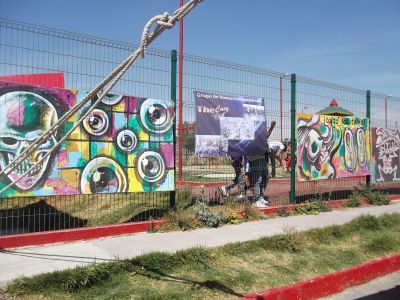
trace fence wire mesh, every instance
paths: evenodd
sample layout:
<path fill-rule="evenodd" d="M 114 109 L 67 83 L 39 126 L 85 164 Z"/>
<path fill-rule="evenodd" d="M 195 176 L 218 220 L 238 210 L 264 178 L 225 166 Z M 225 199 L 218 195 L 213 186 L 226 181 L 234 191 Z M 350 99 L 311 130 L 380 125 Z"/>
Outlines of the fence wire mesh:
<path fill-rule="evenodd" d="M 270 137 L 269 141 L 283 141 L 291 138 L 291 88 L 290 75 L 228 62 L 184 54 L 182 94 L 182 119 L 178 113 L 176 119 L 177 128 L 176 163 L 176 206 L 183 206 L 199 197 L 213 203 L 221 203 L 221 194 L 218 188 L 228 183 L 234 178 L 235 172 L 228 158 L 202 158 L 195 156 L 195 106 L 193 92 L 200 91 L 243 96 L 263 97 L 265 102 L 265 113 L 268 127 L 273 119 L 277 124 Z M 0 19 L 0 75 L 52 73 L 57 72 L 64 74 L 66 88 L 89 90 L 100 81 L 135 49 L 137 45 L 103 38 L 4 19 Z M 140 221 L 161 217 L 169 208 L 171 195 L 167 192 L 127 193 L 61 196 L 0 198 L 0 234 L 3 235 Z M 145 59 L 139 59 L 113 89 L 113 93 L 162 99 L 169 99 L 171 94 L 171 57 L 170 52 L 149 48 Z M 296 112 L 313 113 L 328 106 L 331 99 L 335 98 L 342 107 L 361 117 L 366 117 L 366 91 L 297 76 Z M 296 182 L 296 201 L 300 202 L 321 195 L 326 198 L 345 198 L 353 188 L 363 189 L 366 183 L 365 176 L 339 179 Z M 396 128 L 400 113 L 400 99 L 373 93 L 371 101 L 371 125 Z M 284 161 L 276 161 L 276 166 L 267 186 L 266 192 L 272 205 L 284 205 L 289 203 L 290 187 L 290 174 Z M 376 187 L 399 187 L 395 183 Z M 232 195 L 236 194 L 238 189 L 232 189 Z"/>
<path fill-rule="evenodd" d="M 114 41 L 102 38 L 8 20 L 0 19 L 0 75 L 55 73 L 64 73 L 65 87 L 83 91 L 87 91 L 97 84 L 138 47 L 136 45 Z M 169 208 L 169 192 L 156 192 L 152 193 L 126 193 L 60 196 L 4 198 L 0 200 L 0 231 L 2 235 L 19 233 L 102 225 L 146 220 L 160 217 L 165 210 Z M 136 96 L 141 96 L 158 99 L 170 99 L 170 80 L 171 72 L 170 53 L 150 48 L 145 59 L 138 59 L 135 64 L 115 86 L 113 93 Z M 53 86 L 54 82 L 47 82 L 46 85 Z"/>

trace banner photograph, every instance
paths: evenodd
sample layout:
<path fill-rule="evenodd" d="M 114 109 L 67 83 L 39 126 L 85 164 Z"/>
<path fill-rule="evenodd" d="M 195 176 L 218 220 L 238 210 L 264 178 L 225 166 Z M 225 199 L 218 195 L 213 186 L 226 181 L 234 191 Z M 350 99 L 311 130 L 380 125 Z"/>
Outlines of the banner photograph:
<path fill-rule="evenodd" d="M 204 157 L 259 155 L 265 154 L 267 144 L 266 131 L 266 124 L 264 104 L 264 99 L 260 97 L 226 95 L 208 92 L 194 91 L 196 115 L 196 143 L 195 152 L 197 156 Z"/>
<path fill-rule="evenodd" d="M 371 128 L 372 138 L 372 154 L 373 158 L 372 175 L 373 182 L 381 182 L 400 181 L 400 131 L 397 129 L 380 127 L 376 128 Z"/>
<path fill-rule="evenodd" d="M 0 182 L 0 189 L 15 182 L 12 187 L 3 192 L 0 197 L 19 196 L 32 196 L 153 191 L 166 191 L 174 189 L 174 156 L 173 131 L 174 107 L 171 101 L 119 95 L 107 95 L 98 106 L 94 109 L 59 147 L 54 147 L 65 134 L 88 109 L 88 104 L 68 121 L 53 135 Z M 57 123 L 61 116 L 85 96 L 85 92 L 56 88 L 50 88 L 0 81 L 0 166 L 2 170 L 45 132 Z M 40 163 L 36 163 L 49 152 L 53 153 Z"/>
<path fill-rule="evenodd" d="M 325 115 L 297 114 L 297 177 L 299 181 L 360 176 L 370 175 L 370 162 L 371 160 L 369 118 L 347 117 L 331 116 Z"/>

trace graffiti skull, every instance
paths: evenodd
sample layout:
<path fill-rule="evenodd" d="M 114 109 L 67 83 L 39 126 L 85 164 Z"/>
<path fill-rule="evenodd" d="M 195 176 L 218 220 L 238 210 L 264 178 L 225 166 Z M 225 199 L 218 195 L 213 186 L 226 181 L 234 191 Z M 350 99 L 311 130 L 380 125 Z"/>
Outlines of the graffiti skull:
<path fill-rule="evenodd" d="M 58 119 L 56 110 L 50 102 L 41 96 L 30 92 L 16 91 L 4 94 L 0 98 L 0 166 L 2 170 L 25 150 L 31 144 L 46 131 L 53 126 Z M 7 177 L 13 182 L 18 179 L 44 156 L 57 142 L 54 134 L 20 164 Z M 48 166 L 50 157 L 47 157 L 44 161 L 28 173 L 25 177 L 15 184 L 16 187 L 24 191 L 29 190 L 35 186 L 42 177 Z"/>
<path fill-rule="evenodd" d="M 377 163 L 379 174 L 380 176 L 375 180 L 380 181 L 385 181 L 385 177 L 393 174 L 392 180 L 395 181 L 400 180 L 397 176 L 397 166 L 395 161 L 398 157 L 400 146 L 400 139 L 397 130 L 390 129 L 386 128 L 377 128 L 376 133 L 377 135 L 376 146 L 378 150 L 378 159 Z"/>

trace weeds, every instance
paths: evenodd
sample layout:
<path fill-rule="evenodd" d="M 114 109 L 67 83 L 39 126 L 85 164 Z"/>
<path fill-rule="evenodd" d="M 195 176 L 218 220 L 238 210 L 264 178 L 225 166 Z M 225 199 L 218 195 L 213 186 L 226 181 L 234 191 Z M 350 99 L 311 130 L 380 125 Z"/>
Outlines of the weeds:
<path fill-rule="evenodd" d="M 279 209 L 278 207 L 277 215 L 281 217 L 288 217 L 290 215 L 287 211 L 287 208 L 285 207 L 280 207 Z"/>
<path fill-rule="evenodd" d="M 307 201 L 302 204 L 296 207 L 295 208 L 293 212 L 296 215 L 316 215 L 320 213 L 321 211 L 318 202 L 314 201 L 311 202 Z"/>
<path fill-rule="evenodd" d="M 170 210 L 166 215 L 165 213 L 164 219 L 167 223 L 155 229 L 161 231 L 181 230 L 185 231 L 201 227 L 201 224 L 194 213 L 192 209 L 178 209 L 176 210 Z"/>
<path fill-rule="evenodd" d="M 197 218 L 203 226 L 212 228 L 216 228 L 217 227 L 222 223 L 223 219 L 221 214 L 216 214 L 210 210 L 208 206 L 201 202 L 197 202 L 194 208 L 194 212 L 195 212 Z"/>
<path fill-rule="evenodd" d="M 368 203 L 372 205 L 387 205 L 391 202 L 390 201 L 387 196 L 387 195 L 379 191 L 373 191 L 375 192 L 370 191 L 366 191 L 364 194 L 367 199 Z"/>
<path fill-rule="evenodd" d="M 361 199 L 362 195 L 360 192 L 356 191 L 352 191 L 348 198 L 344 204 L 345 207 L 357 207 L 361 206 Z"/>
<path fill-rule="evenodd" d="M 260 213 L 259 209 L 258 209 L 252 205 L 253 204 L 247 202 L 247 203 L 244 204 L 243 210 L 244 220 L 247 221 L 251 221 L 258 220 L 261 218 L 265 218 L 265 215 L 261 213 Z"/>
<path fill-rule="evenodd" d="M 239 224 L 243 222 L 244 218 L 239 214 L 238 210 L 230 207 L 223 207 L 220 212 L 221 218 L 223 223 L 226 224 Z"/>

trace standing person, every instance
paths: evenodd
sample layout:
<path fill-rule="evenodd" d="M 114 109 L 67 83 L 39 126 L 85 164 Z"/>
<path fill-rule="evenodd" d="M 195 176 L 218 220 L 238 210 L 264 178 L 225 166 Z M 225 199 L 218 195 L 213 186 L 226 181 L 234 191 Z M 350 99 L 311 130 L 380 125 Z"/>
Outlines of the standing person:
<path fill-rule="evenodd" d="M 270 202 L 263 197 L 264 192 L 266 189 L 269 178 L 268 169 L 267 158 L 268 160 L 267 148 L 265 155 L 255 156 L 247 156 L 247 160 L 249 165 L 250 186 L 253 190 L 253 202 L 256 207 L 266 207 Z M 277 122 L 272 121 L 270 126 L 267 131 L 266 135 L 268 139 L 272 132 Z"/>
<path fill-rule="evenodd" d="M 268 157 L 271 163 L 271 177 L 275 177 L 276 175 L 276 161 L 278 161 L 280 166 L 282 166 L 282 154 L 284 149 L 284 145 L 282 142 L 276 141 L 269 141 L 268 144 Z"/>
<path fill-rule="evenodd" d="M 289 144 L 291 143 L 287 144 L 286 149 L 286 156 L 285 161 L 286 169 L 285 173 L 290 173 L 291 171 L 291 144 Z"/>
<path fill-rule="evenodd" d="M 228 196 L 229 192 L 234 186 L 238 185 L 239 190 L 239 194 L 238 198 L 240 199 L 244 198 L 245 187 L 243 175 L 242 171 L 243 161 L 242 157 L 231 157 L 231 164 L 234 169 L 235 173 L 235 177 L 233 178 L 231 182 L 228 183 L 224 186 L 219 187 L 220 193 L 224 196 Z"/>

